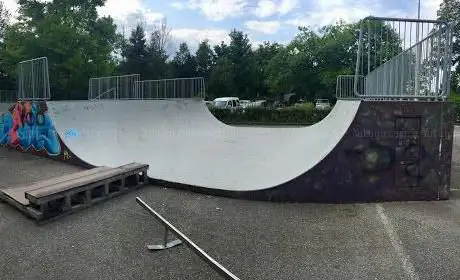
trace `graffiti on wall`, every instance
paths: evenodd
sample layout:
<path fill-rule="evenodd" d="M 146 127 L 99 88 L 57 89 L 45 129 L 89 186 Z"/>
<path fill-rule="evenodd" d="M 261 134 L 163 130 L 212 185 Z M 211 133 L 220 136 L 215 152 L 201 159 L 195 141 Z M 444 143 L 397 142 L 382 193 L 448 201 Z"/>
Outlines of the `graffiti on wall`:
<path fill-rule="evenodd" d="M 57 133 L 51 120 L 47 113 L 46 105 L 40 102 L 20 101 L 13 105 L 9 111 L 0 116 L 0 145 L 8 145 L 12 147 L 19 147 L 26 152 L 33 148 L 36 151 L 46 151 L 47 154 L 51 156 L 59 155 L 61 151 L 61 147 Z"/>

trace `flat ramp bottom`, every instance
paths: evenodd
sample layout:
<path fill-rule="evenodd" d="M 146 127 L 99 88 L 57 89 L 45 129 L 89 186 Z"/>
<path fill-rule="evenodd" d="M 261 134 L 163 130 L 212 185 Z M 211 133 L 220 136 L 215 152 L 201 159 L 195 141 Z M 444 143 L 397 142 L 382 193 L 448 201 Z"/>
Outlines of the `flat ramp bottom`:
<path fill-rule="evenodd" d="M 135 163 L 131 163 L 115 168 L 103 167 L 99 167 L 75 173 L 16 187 L 0 189 L 0 199 L 4 201 L 22 212 L 29 217 L 41 223 L 59 218 L 68 214 L 73 213 L 98 203 L 131 191 L 148 183 L 147 171 L 149 166 L 145 164 Z"/>

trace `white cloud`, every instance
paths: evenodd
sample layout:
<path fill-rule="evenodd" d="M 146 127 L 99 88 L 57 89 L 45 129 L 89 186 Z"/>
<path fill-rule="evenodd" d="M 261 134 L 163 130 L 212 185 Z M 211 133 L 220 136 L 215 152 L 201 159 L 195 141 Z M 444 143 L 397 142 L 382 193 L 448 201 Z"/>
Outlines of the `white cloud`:
<path fill-rule="evenodd" d="M 253 14 L 260 18 L 263 18 L 278 14 L 284 15 L 290 12 L 297 7 L 298 3 L 298 0 L 281 0 L 277 2 L 273 0 L 260 0 L 257 5 L 257 7 L 253 10 Z"/>
<path fill-rule="evenodd" d="M 325 0 L 321 1 L 317 1 L 310 11 L 305 14 L 299 15 L 285 22 L 287 24 L 295 26 L 322 26 L 334 23 L 342 19 L 348 22 L 353 22 L 372 14 L 379 9 L 379 5 L 376 3 L 370 6 L 368 2 L 376 2 L 372 0 L 365 0 L 358 2 L 350 0 Z"/>
<path fill-rule="evenodd" d="M 298 0 L 282 0 L 279 6 L 279 13 L 283 15 L 288 13 L 290 12 L 297 7 L 298 3 Z M 319 0 L 320 2 L 323 0 Z"/>
<path fill-rule="evenodd" d="M 250 30 L 260 32 L 266 34 L 273 34 L 277 32 L 280 27 L 280 22 L 276 21 L 247 21 L 246 23 L 245 21 L 245 26 Z"/>
<path fill-rule="evenodd" d="M 437 10 L 439 9 L 440 5 L 442 2 L 442 0 L 425 0 L 421 1 L 421 16 L 419 16 L 423 19 L 436 19 L 437 17 Z"/>
<path fill-rule="evenodd" d="M 261 18 L 267 17 L 273 15 L 277 12 L 277 6 L 275 2 L 274 1 L 266 0 L 261 0 L 260 2 L 259 0 L 257 7 L 253 12 L 254 15 Z"/>
<path fill-rule="evenodd" d="M 228 18 L 235 17 L 243 14 L 246 6 L 248 4 L 246 0 L 188 0 L 187 8 L 201 11 L 209 20 L 218 21 Z"/>
<path fill-rule="evenodd" d="M 314 26 L 321 26 L 334 23 L 342 19 L 348 22 L 355 22 L 367 16 L 372 15 L 386 17 L 417 18 L 417 4 L 415 1 L 413 6 L 410 10 L 394 9 L 388 9 L 385 4 L 386 4 L 385 0 L 362 0 L 358 1 L 348 0 L 315 0 L 314 4 L 308 12 L 296 16 L 284 22 L 287 24 L 295 26 L 305 26 L 309 25 Z M 436 19 L 436 13 L 442 0 L 423 0 L 421 3 L 421 19 Z"/>
<path fill-rule="evenodd" d="M 16 13 L 17 8 L 18 10 L 18 5 L 16 0 L 3 0 L 4 7 L 5 7 L 12 13 Z"/>
<path fill-rule="evenodd" d="M 135 21 L 140 22 L 152 23 L 160 20 L 164 17 L 162 13 L 155 12 L 146 6 L 142 1 L 138 0 L 108 0 L 103 7 L 98 7 L 98 12 L 100 16 L 110 16 L 122 22 L 129 22 L 128 24 L 135 22 Z"/>
<path fill-rule="evenodd" d="M 179 2 L 174 2 L 170 5 L 173 7 L 179 10 L 181 10 L 185 8 L 185 5 L 183 3 Z"/>

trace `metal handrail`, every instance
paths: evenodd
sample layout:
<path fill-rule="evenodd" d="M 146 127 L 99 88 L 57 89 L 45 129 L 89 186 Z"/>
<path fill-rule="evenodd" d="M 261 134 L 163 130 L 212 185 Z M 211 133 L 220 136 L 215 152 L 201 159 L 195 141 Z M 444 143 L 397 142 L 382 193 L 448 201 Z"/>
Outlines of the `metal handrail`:
<path fill-rule="evenodd" d="M 97 100 L 111 92 L 116 90 L 117 89 L 113 87 L 113 88 L 110 89 L 102 93 L 95 98 L 91 100 Z"/>
<path fill-rule="evenodd" d="M 155 211 L 141 199 L 138 197 L 136 197 L 136 202 L 145 209 L 162 224 L 190 248 L 191 248 L 193 252 L 201 258 L 209 265 L 220 275 L 226 279 L 235 280 L 239 280 L 239 278 L 233 274 L 228 270 L 211 257 L 194 243 L 185 235 L 176 228 L 164 218 L 159 214 Z"/>

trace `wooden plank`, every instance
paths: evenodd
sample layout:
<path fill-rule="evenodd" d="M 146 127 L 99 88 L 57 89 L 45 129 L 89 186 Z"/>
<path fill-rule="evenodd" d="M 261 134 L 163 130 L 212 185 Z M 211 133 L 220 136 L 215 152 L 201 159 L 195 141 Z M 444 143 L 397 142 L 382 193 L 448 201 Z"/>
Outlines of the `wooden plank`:
<path fill-rule="evenodd" d="M 85 176 L 86 176 L 98 173 L 103 171 L 110 170 L 111 168 L 104 166 L 100 167 L 99 167 L 81 171 L 53 178 L 46 180 L 30 183 L 20 187 L 26 187 L 31 186 L 36 188 L 34 189 L 39 189 L 39 188 L 46 187 L 52 185 L 57 184 L 68 181 Z"/>
<path fill-rule="evenodd" d="M 33 185 L 27 185 L 25 186 L 1 190 L 2 193 L 7 196 L 16 201 L 24 206 L 28 206 L 29 205 L 29 201 L 25 196 L 25 192 L 30 191 L 35 189 L 37 188 Z"/>
<path fill-rule="evenodd" d="M 138 162 L 134 162 L 129 164 L 118 167 L 127 171 L 132 171 L 138 169 L 148 169 L 149 167 L 150 166 L 146 164 L 136 163 Z"/>
<path fill-rule="evenodd" d="M 114 168 L 99 173 L 79 178 L 76 178 L 72 180 L 34 190 L 29 191 L 25 193 L 26 198 L 30 200 L 31 202 L 36 203 L 37 199 L 45 197 L 50 195 L 67 191 L 74 188 L 83 186 L 92 183 L 99 181 L 105 180 L 112 177 L 125 173 L 123 169 L 118 168 Z"/>
<path fill-rule="evenodd" d="M 0 192 L 21 204 L 24 206 L 28 206 L 30 201 L 26 198 L 25 193 L 28 192 L 45 187 L 69 181 L 73 179 L 94 174 L 103 171 L 111 169 L 107 167 L 99 167 L 62 176 L 53 178 L 48 180 L 40 181 L 21 186 L 17 187 L 2 189 Z"/>

